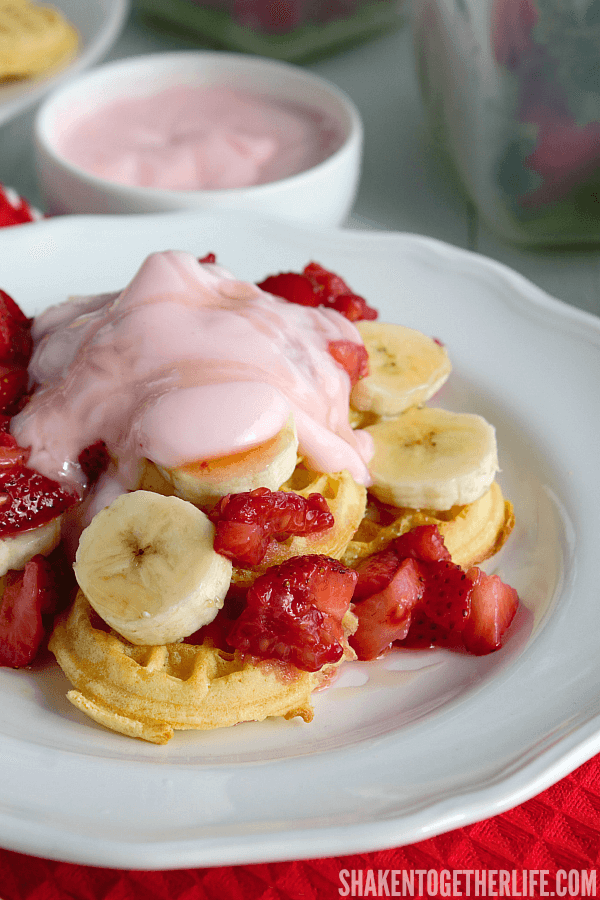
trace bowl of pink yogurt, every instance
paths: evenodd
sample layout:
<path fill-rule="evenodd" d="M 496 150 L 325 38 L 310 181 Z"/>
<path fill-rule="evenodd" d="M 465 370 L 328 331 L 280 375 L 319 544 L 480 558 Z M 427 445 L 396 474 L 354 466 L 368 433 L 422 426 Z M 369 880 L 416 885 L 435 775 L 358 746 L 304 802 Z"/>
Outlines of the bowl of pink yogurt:
<path fill-rule="evenodd" d="M 195 209 L 253 211 L 303 224 L 330 226 L 344 224 L 353 205 L 359 181 L 363 135 L 361 118 L 351 99 L 332 83 L 295 65 L 243 54 L 208 51 L 190 51 L 135 57 L 103 65 L 71 81 L 48 97 L 37 113 L 35 124 L 36 169 L 48 214 L 133 214 Z"/>

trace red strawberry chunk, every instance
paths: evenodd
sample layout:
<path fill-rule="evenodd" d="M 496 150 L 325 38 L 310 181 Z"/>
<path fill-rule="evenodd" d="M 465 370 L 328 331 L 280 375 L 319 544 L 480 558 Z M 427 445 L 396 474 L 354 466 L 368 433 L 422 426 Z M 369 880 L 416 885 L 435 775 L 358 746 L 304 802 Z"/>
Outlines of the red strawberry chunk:
<path fill-rule="evenodd" d="M 368 353 L 364 345 L 345 340 L 335 340 L 328 343 L 328 348 L 329 352 L 340 366 L 345 369 L 349 376 L 351 386 L 354 386 L 361 378 L 366 377 L 369 373 L 369 366 Z"/>
<path fill-rule="evenodd" d="M 414 610 L 408 634 L 399 646 L 409 649 L 422 649 L 436 647 L 456 647 L 460 645 L 460 634 L 444 628 L 430 619 L 422 610 L 418 608 Z"/>
<path fill-rule="evenodd" d="M 432 562 L 452 559 L 445 545 L 437 525 L 423 525 L 415 528 L 394 539 L 392 545 L 400 559 L 407 557 L 411 557 L 426 562 Z"/>
<path fill-rule="evenodd" d="M 372 555 L 363 560 L 356 568 L 358 579 L 354 594 L 353 601 L 357 602 L 381 591 L 389 584 L 399 567 L 401 562 L 396 552 L 391 548 L 386 549 Z"/>
<path fill-rule="evenodd" d="M 325 499 L 321 494 L 313 493 L 306 498 L 293 492 L 275 491 L 262 487 L 253 491 L 227 495 L 219 500 L 208 516 L 216 526 L 214 545 L 215 550 L 231 559 L 236 565 L 247 566 L 258 565 L 263 559 L 272 540 L 283 540 L 292 535 L 304 535 L 317 533 L 332 528 L 334 520 Z"/>
<path fill-rule="evenodd" d="M 315 293 L 309 280 L 304 276 L 297 273 L 287 272 L 270 276 L 257 285 L 264 291 L 283 298 L 291 302 L 301 305 L 315 307 L 320 304 L 320 298 Z"/>
<path fill-rule="evenodd" d="M 462 632 L 462 638 L 466 649 L 476 655 L 483 655 L 498 649 L 501 645 L 503 636 L 514 618 L 519 604 L 518 594 L 515 589 L 507 585 L 496 575 L 489 576 L 476 567 L 471 567 L 466 574 L 468 579 L 472 584 L 470 615 Z"/>
<path fill-rule="evenodd" d="M 50 564 L 43 556 L 37 555 L 19 572 L 13 571 L 7 572 L 5 589 L 0 605 L 0 665 L 11 667 L 22 667 L 30 664 L 34 659 L 46 634 L 42 616 L 56 608 L 55 585 Z"/>
<path fill-rule="evenodd" d="M 12 188 L 8 188 L 0 185 L 0 227 L 21 224 L 35 221 L 41 218 L 41 214 L 24 199 L 17 194 Z"/>
<path fill-rule="evenodd" d="M 363 319 L 376 319 L 378 314 L 376 310 L 368 305 L 364 298 L 354 293 L 344 280 L 336 274 L 326 269 L 317 263 L 311 262 L 304 268 L 303 273 L 311 282 L 315 291 L 321 298 L 320 303 L 336 309 L 352 321 Z"/>
<path fill-rule="evenodd" d="M 32 351 L 32 340 L 30 331 L 31 322 L 8 293 L 0 289 L 0 361 L 4 363 L 10 362 L 15 363 L 27 364 Z"/>
<path fill-rule="evenodd" d="M 448 630 L 463 630 L 470 612 L 471 602 L 472 583 L 462 568 L 453 563 L 446 560 L 419 564 L 423 574 L 425 585 L 422 601 L 422 609 L 429 620 Z"/>
<path fill-rule="evenodd" d="M 407 636 L 411 621 L 411 614 L 423 595 L 424 585 L 419 563 L 411 559 L 406 559 L 400 564 L 392 578 L 383 590 L 354 605 L 354 612 L 358 618 L 358 628 L 349 641 L 360 660 L 374 659 L 389 649 L 394 641 L 402 640 Z"/>
<path fill-rule="evenodd" d="M 344 654 L 342 619 L 350 604 L 357 576 L 338 561 L 322 555 L 297 556 L 278 566 L 271 567 L 266 573 L 258 577 L 248 591 L 245 608 L 234 624 L 228 638 L 229 644 L 246 654 L 264 659 L 273 659 L 292 664 L 303 671 L 316 671 L 327 664 L 339 662 Z"/>
<path fill-rule="evenodd" d="M 199 259 L 199 264 L 216 264 L 216 256 L 214 252 L 209 252 L 203 257 Z"/>
<path fill-rule="evenodd" d="M 18 446 L 15 438 L 6 431 L 0 429 L 0 472 L 13 468 L 18 468 L 24 466 L 30 452 Z M 10 418 L 6 417 L 7 421 L 10 422 Z"/>
<path fill-rule="evenodd" d="M 28 385 L 28 374 L 27 369 L 23 366 L 0 365 L 0 409 L 3 413 L 15 411 L 19 401 L 26 393 Z"/>
<path fill-rule="evenodd" d="M 48 522 L 59 515 L 76 502 L 77 498 L 54 481 L 24 466 L 3 471 L 0 468 L 0 538 L 35 528 Z"/>
<path fill-rule="evenodd" d="M 83 450 L 78 457 L 78 462 L 81 467 L 86 478 L 88 487 L 96 483 L 103 473 L 107 469 L 110 462 L 110 457 L 105 442 L 100 439 Z"/>

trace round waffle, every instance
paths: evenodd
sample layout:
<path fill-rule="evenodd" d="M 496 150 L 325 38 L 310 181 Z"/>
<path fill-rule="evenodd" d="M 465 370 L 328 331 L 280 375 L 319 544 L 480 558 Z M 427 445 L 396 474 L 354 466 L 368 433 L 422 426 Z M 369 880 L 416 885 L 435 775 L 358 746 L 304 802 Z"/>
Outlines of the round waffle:
<path fill-rule="evenodd" d="M 476 501 L 465 506 L 456 506 L 447 511 L 421 509 L 397 508 L 382 504 L 370 495 L 365 516 L 340 560 L 347 566 L 354 567 L 364 558 L 383 549 L 396 537 L 420 525 L 437 524 L 453 561 L 464 568 L 481 563 L 499 551 L 514 527 L 514 513 L 512 504 L 505 500 L 498 484 L 494 482 L 485 494 Z"/>
<path fill-rule="evenodd" d="M 273 662 L 263 664 L 242 660 L 239 654 L 222 651 L 206 641 L 201 645 L 177 643 L 160 646 L 136 646 L 109 629 L 94 612 L 80 590 L 69 614 L 54 630 L 49 646 L 74 689 L 67 693 L 68 699 L 79 709 L 101 725 L 128 736 L 159 744 L 167 743 L 176 729 L 215 729 L 249 721 L 260 721 L 272 716 L 288 718 L 299 716 L 309 723 L 313 716 L 310 694 L 331 674 L 333 666 L 327 666 L 318 672 L 305 672 Z"/>
<path fill-rule="evenodd" d="M 0 0 L 0 80 L 14 79 L 34 76 L 49 69 L 56 64 L 70 58 L 75 52 L 78 45 L 78 35 L 72 25 L 54 8 L 33 4 L 23 0 Z"/>

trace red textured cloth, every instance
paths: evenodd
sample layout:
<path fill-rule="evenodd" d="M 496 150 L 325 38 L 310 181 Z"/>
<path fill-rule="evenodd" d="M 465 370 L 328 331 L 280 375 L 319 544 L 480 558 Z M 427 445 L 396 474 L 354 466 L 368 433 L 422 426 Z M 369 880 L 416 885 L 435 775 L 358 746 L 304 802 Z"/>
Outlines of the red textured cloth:
<path fill-rule="evenodd" d="M 98 868 L 44 860 L 0 849 L 0 897 L 4 900 L 333 900 L 342 896 L 383 897 L 387 896 L 438 897 L 471 896 L 539 897 L 557 895 L 568 897 L 600 896 L 600 754 L 542 794 L 503 814 L 422 842 L 391 850 L 327 859 L 154 872 Z M 515 893 L 500 892 L 496 871 L 514 872 Z M 402 880 L 392 881 L 392 872 L 401 870 L 413 875 L 413 893 L 402 893 Z M 462 870 L 473 871 L 467 894 L 465 876 L 457 875 L 460 894 L 452 892 L 450 877 Z M 543 894 L 535 873 L 541 869 L 547 871 Z M 419 892 L 419 871 L 429 873 L 421 876 L 422 888 Z"/>

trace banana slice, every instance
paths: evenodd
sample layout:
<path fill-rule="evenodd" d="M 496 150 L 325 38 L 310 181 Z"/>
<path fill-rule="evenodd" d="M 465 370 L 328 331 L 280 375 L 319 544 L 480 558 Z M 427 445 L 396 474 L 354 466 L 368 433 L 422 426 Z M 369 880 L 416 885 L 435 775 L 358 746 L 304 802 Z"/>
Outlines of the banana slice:
<path fill-rule="evenodd" d="M 193 462 L 177 468 L 168 469 L 157 465 L 158 472 L 173 486 L 176 495 L 204 508 L 211 508 L 218 499 L 226 494 L 253 490 L 258 487 L 265 487 L 276 491 L 294 472 L 297 460 L 298 440 L 294 423 L 291 417 L 285 427 L 273 438 L 255 447 L 230 456 Z"/>
<path fill-rule="evenodd" d="M 161 645 L 177 641 L 212 621 L 223 604 L 231 579 L 232 569 L 231 562 L 213 550 L 214 527 L 202 511 L 184 500 L 144 491 L 137 491 L 122 495 L 97 514 L 81 535 L 74 568 L 79 586 L 96 612 L 117 632 L 134 644 Z"/>
<path fill-rule="evenodd" d="M 495 430 L 484 418 L 473 414 L 454 413 L 442 409 L 425 407 L 410 409 L 397 418 L 383 421 L 367 427 L 374 440 L 375 450 L 369 468 L 374 481 L 370 489 L 379 500 L 397 507 L 423 508 L 446 510 L 456 505 L 464 505 L 474 502 L 490 487 L 498 470 L 498 463 Z"/>
<path fill-rule="evenodd" d="M 356 410 L 364 412 L 368 411 L 381 416 L 397 416 L 410 407 L 423 404 L 445 383 L 451 371 L 451 364 L 445 348 L 433 339 L 418 331 L 404 326 L 371 321 L 361 321 L 356 324 L 369 355 L 369 375 L 357 382 L 351 393 L 351 406 Z"/>
<path fill-rule="evenodd" d="M 6 537 L 0 540 L 0 577 L 5 575 L 10 570 L 20 570 L 37 554 L 47 555 L 55 549 L 60 541 L 62 516 L 58 516 L 38 528 L 22 532 L 14 536 Z"/>

